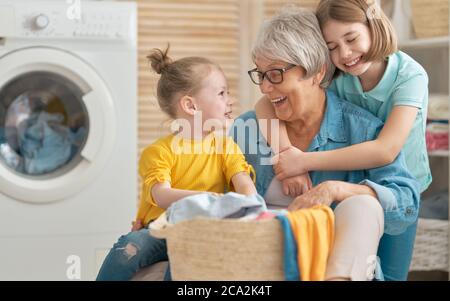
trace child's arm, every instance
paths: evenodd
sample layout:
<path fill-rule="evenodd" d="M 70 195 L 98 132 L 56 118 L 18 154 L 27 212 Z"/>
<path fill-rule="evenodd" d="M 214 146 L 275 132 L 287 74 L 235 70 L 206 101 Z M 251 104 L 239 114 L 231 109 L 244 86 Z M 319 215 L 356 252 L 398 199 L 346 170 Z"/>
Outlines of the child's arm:
<path fill-rule="evenodd" d="M 132 225 L 131 232 L 138 231 L 143 228 L 144 228 L 143 223 L 142 225 L 142 221 L 141 219 L 137 219 L 137 220 L 132 222 Z"/>
<path fill-rule="evenodd" d="M 282 121 L 277 119 L 275 112 L 271 103 L 266 97 L 262 97 L 255 106 L 255 110 L 258 122 L 261 132 L 275 154 L 278 154 L 282 150 L 292 145 L 291 144 L 287 132 L 285 123 Z M 279 129 L 274 128 L 273 130 L 271 127 L 271 120 L 279 120 Z"/>
<path fill-rule="evenodd" d="M 239 172 L 231 178 L 231 180 L 236 191 L 238 193 L 246 195 L 252 195 L 257 193 L 255 186 L 250 176 L 245 172 Z"/>
<path fill-rule="evenodd" d="M 409 135 L 412 128 L 418 112 L 418 108 L 409 106 L 395 106 L 392 110 L 388 118 L 377 139 L 335 150 L 309 153 L 297 152 L 291 148 L 286 151 L 279 154 L 278 164 L 275 170 L 278 179 L 283 179 L 292 175 L 299 174 L 312 170 L 352 170 L 367 169 L 379 167 L 392 163 L 398 155 L 403 147 Z M 295 171 L 293 171 L 292 159 L 299 163 L 295 165 Z"/>
<path fill-rule="evenodd" d="M 342 149 L 319 153 L 318 154 L 326 156 L 326 161 L 319 157 L 311 157 L 312 162 L 306 164 L 311 164 L 314 170 L 323 170 L 327 169 L 338 170 L 353 170 L 374 168 L 386 165 L 392 163 L 398 155 L 403 147 L 409 135 L 412 128 L 418 112 L 418 108 L 407 106 L 395 106 L 392 110 L 385 124 L 376 140 L 366 142 L 347 147 Z"/>
<path fill-rule="evenodd" d="M 160 208 L 167 209 L 172 203 L 177 201 L 183 198 L 188 196 L 197 194 L 202 193 L 201 191 L 185 190 L 172 188 L 169 182 L 165 182 L 161 183 L 154 184 L 151 190 L 152 196 L 156 203 Z"/>
<path fill-rule="evenodd" d="M 166 209 L 173 203 L 183 198 L 188 196 L 198 194 L 203 192 L 197 191 L 177 189 L 171 188 L 170 183 L 166 182 L 162 183 L 158 183 L 153 186 L 151 192 L 152 196 L 156 203 L 160 208 Z M 244 172 L 240 172 L 232 177 L 232 181 L 235 188 L 236 192 L 241 194 L 248 195 L 257 194 L 256 189 L 253 182 L 248 174 Z"/>

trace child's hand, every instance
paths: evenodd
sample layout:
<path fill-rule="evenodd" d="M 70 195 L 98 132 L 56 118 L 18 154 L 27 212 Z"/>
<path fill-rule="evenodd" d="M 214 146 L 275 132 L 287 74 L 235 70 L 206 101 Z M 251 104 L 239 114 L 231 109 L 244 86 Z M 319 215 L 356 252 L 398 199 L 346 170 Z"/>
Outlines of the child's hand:
<path fill-rule="evenodd" d="M 305 153 L 296 147 L 290 146 L 279 153 L 272 158 L 273 168 L 277 178 L 281 181 L 289 177 L 292 177 L 297 175 L 301 175 L 307 172 L 304 167 Z"/>
<path fill-rule="evenodd" d="M 305 193 L 311 189 L 312 187 L 312 182 L 310 178 L 308 173 L 306 173 L 299 176 L 296 176 L 284 179 L 282 182 L 282 188 L 283 192 L 285 195 L 289 195 L 292 197 L 296 197 L 301 195 Z"/>
<path fill-rule="evenodd" d="M 142 222 L 139 218 L 137 221 L 133 221 L 132 224 L 131 232 L 137 231 L 143 228 Z"/>

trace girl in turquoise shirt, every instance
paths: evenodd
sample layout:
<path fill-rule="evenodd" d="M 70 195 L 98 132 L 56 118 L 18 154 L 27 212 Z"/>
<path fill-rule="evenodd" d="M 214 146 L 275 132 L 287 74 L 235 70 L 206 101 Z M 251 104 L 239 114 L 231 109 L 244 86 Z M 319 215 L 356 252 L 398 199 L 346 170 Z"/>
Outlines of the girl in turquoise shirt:
<path fill-rule="evenodd" d="M 282 180 L 284 192 L 293 196 L 306 192 L 312 186 L 307 171 L 318 170 L 356 170 L 379 167 L 392 163 L 403 148 L 408 168 L 420 183 L 421 192 L 427 189 L 432 180 L 428 159 L 425 140 L 425 133 L 428 98 L 428 77 L 423 67 L 406 54 L 397 50 L 397 38 L 390 22 L 374 0 L 321 0 L 316 12 L 322 31 L 323 36 L 329 48 L 332 61 L 337 68 L 335 78 L 330 87 L 339 96 L 369 111 L 381 119 L 385 124 L 377 139 L 335 150 L 318 152 L 304 152 L 291 146 L 284 124 L 280 121 L 280 130 L 273 133 L 267 130 L 264 134 L 269 142 L 279 142 L 279 148 L 271 147 L 277 155 L 273 158 L 275 163 L 274 169 L 278 179 Z M 258 120 L 275 118 L 274 107 L 283 103 L 270 103 L 265 99 L 261 99 L 256 106 Z"/>

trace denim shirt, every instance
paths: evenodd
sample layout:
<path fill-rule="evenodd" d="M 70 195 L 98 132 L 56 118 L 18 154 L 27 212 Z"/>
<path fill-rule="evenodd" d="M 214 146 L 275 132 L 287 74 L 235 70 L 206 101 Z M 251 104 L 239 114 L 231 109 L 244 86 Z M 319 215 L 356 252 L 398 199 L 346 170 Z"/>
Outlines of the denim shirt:
<path fill-rule="evenodd" d="M 384 210 L 385 226 L 384 232 L 391 235 L 396 235 L 405 231 L 407 227 L 417 221 L 420 199 L 420 186 L 418 182 L 408 171 L 403 153 L 401 152 L 392 164 L 377 168 L 351 171 L 313 171 L 309 173 L 314 186 L 329 180 L 341 181 L 369 186 L 376 192 L 379 202 Z M 319 132 L 313 139 L 307 151 L 312 152 L 333 150 L 376 139 L 383 125 L 381 121 L 369 112 L 338 97 L 329 89 L 326 93 L 327 98 L 326 111 Z M 260 132 L 254 111 L 249 111 L 236 118 L 230 133 L 243 152 L 248 163 L 254 167 L 256 174 L 256 189 L 260 195 L 265 195 L 268 187 L 275 175 L 272 167 L 269 162 L 272 152 L 266 141 Z"/>

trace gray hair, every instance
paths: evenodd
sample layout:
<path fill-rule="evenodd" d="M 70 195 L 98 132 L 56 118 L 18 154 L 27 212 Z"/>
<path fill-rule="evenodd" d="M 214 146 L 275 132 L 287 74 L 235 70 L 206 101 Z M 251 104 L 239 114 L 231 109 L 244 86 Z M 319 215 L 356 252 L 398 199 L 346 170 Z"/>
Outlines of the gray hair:
<path fill-rule="evenodd" d="M 264 22 L 258 34 L 257 40 L 253 47 L 252 54 L 253 61 L 258 57 L 270 60 L 281 61 L 300 66 L 306 71 L 305 77 L 309 78 L 319 73 L 324 65 L 326 66 L 326 73 L 320 85 L 323 88 L 327 88 L 332 80 L 335 68 L 330 59 L 329 50 L 323 37 L 320 28 L 317 18 L 311 10 L 289 6 L 284 8 L 281 12 L 272 18 Z"/>

